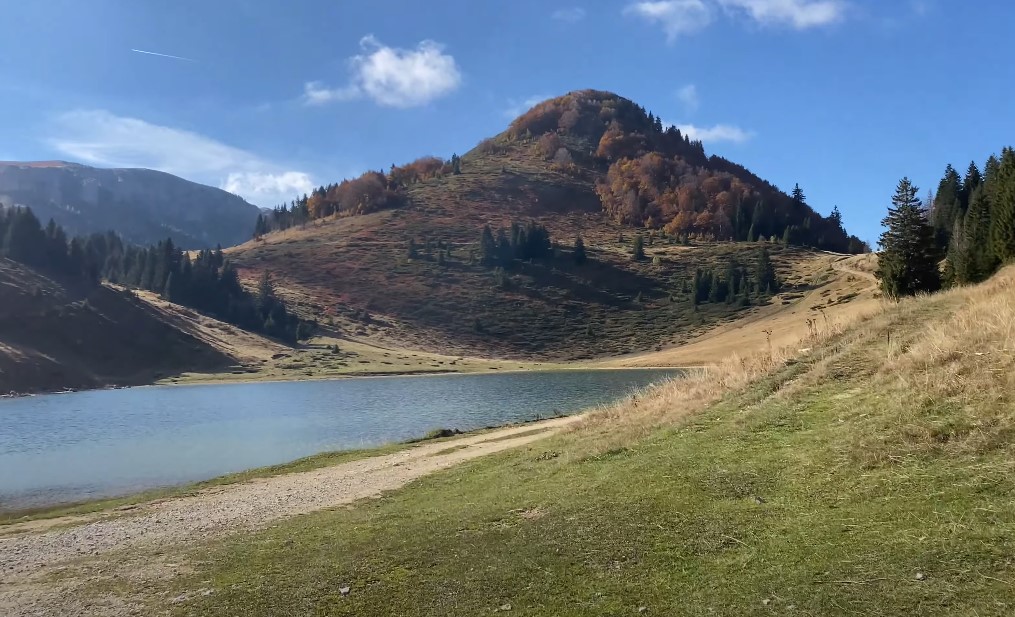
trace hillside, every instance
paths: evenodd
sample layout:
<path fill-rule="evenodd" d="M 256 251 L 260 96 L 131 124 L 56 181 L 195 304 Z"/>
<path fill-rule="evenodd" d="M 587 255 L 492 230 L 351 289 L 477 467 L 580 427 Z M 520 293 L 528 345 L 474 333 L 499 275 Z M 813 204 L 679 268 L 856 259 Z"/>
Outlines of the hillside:
<path fill-rule="evenodd" d="M 248 238 L 260 211 L 257 207 L 226 191 L 188 181 L 166 173 L 145 169 L 100 169 L 77 164 L 56 162 L 0 162 L 0 204 L 7 207 L 26 206 L 31 208 L 44 225 L 51 217 L 72 236 L 115 231 L 130 242 L 145 245 L 172 237 L 178 246 L 195 249 L 234 245 Z"/>
<path fill-rule="evenodd" d="M 105 286 L 53 278 L 8 259 L 0 260 L 0 393 L 45 391 L 68 388 L 93 388 L 111 385 L 135 385 L 148 383 L 187 371 L 224 371 L 237 362 L 234 358 L 168 322 L 166 317 L 130 293 Z"/>
<path fill-rule="evenodd" d="M 448 161 L 430 158 L 317 190 L 308 199 L 276 211 L 258 223 L 260 237 L 226 252 L 249 282 L 269 269 L 286 297 L 344 335 L 455 353 L 558 360 L 587 359 L 654 349 L 681 343 L 721 322 L 742 318 L 780 293 L 779 304 L 812 288 L 797 275 L 800 265 L 821 255 L 800 244 L 846 251 L 863 247 L 844 232 L 839 219 L 818 216 L 800 194 L 791 198 L 738 165 L 704 154 L 704 149 L 630 101 L 609 93 L 583 90 L 542 103 L 513 122 L 507 131 Z M 479 239 L 485 226 L 506 231 L 502 245 L 519 236 L 512 224 L 544 226 L 555 245 L 543 255 L 503 261 L 485 255 Z M 783 285 L 758 284 L 757 264 L 762 248 L 770 254 Z M 698 270 L 715 279 L 720 293 L 691 290 Z M 578 264 L 573 247 L 577 236 L 583 239 L 588 260 Z M 635 242 L 643 242 L 645 258 L 634 260 Z"/>
<path fill-rule="evenodd" d="M 872 313 L 820 327 L 801 345 L 779 350 L 752 345 L 706 370 L 588 415 L 561 435 L 559 424 L 517 428 L 496 437 L 477 435 L 359 461 L 310 459 L 296 464 L 292 478 L 257 479 L 108 513 L 9 526 L 12 565 L 30 563 L 34 553 L 66 555 L 23 574 L 15 568 L 6 601 L 13 615 L 83 606 L 97 614 L 115 614 L 127 602 L 142 612 L 178 615 L 272 615 L 297 610 L 340 615 L 470 615 L 508 612 L 529 615 L 638 614 L 749 615 L 1009 615 L 1015 605 L 1013 465 L 1015 450 L 1015 270 L 1009 267 L 982 285 L 877 306 Z M 233 512 L 254 513 L 259 525 L 192 534 L 181 542 L 129 543 L 131 559 L 104 538 L 91 558 L 61 548 L 91 542 L 95 523 L 148 530 L 153 537 L 170 536 L 192 509 L 220 509 L 233 500 Z M 374 482 L 386 482 L 384 496 L 351 502 Z M 280 505 L 264 509 L 264 489 L 277 485 Z M 473 462 L 490 445 L 516 446 Z M 322 478 L 333 498 L 300 509 L 322 494 Z M 841 266 L 862 274 L 870 264 L 847 262 Z"/>

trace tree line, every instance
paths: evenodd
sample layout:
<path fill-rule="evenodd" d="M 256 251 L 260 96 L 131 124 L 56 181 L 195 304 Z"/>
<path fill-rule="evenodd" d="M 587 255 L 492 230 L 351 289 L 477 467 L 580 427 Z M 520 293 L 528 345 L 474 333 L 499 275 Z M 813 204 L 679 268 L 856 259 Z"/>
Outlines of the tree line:
<path fill-rule="evenodd" d="M 928 198 L 926 206 L 918 197 L 918 189 L 907 177 L 900 181 L 883 225 L 887 228 L 880 238 L 881 250 L 877 274 L 885 295 L 894 298 L 924 292 L 932 292 L 948 286 L 980 282 L 992 275 L 1002 265 L 1015 259 L 1015 150 L 1009 147 L 1002 150 L 1001 155 L 989 157 L 982 173 L 975 163 L 970 164 L 964 177 L 960 177 L 954 167 L 948 164 L 935 196 Z"/>
<path fill-rule="evenodd" d="M 193 258 L 168 239 L 146 248 L 125 243 L 114 231 L 70 238 L 52 219 L 44 228 L 29 208 L 0 209 L 0 255 L 50 273 L 95 284 L 105 280 L 131 288 L 156 292 L 169 301 L 193 308 L 250 331 L 263 333 L 292 343 L 310 335 L 314 324 L 291 313 L 276 293 L 268 271 L 263 274 L 255 293 L 250 293 L 241 285 L 235 267 L 227 261 L 220 247 L 215 250 L 202 250 Z"/>

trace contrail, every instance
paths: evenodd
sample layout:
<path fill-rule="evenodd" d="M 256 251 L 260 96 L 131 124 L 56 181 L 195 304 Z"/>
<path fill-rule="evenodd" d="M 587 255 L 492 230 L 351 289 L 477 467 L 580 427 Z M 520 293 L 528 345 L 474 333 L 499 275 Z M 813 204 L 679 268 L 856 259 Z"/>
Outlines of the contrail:
<path fill-rule="evenodd" d="M 168 58 L 181 60 L 191 62 L 196 62 L 196 60 L 184 57 L 148 51 L 137 49 L 131 49 L 132 52 Z"/>

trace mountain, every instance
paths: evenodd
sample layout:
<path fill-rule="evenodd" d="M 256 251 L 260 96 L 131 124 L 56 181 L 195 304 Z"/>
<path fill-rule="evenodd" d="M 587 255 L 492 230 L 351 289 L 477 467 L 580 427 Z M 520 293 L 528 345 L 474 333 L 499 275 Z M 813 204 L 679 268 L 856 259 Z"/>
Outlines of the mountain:
<path fill-rule="evenodd" d="M 307 198 L 279 208 L 258 220 L 256 239 L 226 252 L 248 282 L 269 270 L 283 295 L 341 334 L 450 353 L 572 360 L 654 349 L 677 344 L 721 321 L 737 319 L 782 291 L 785 303 L 811 282 L 797 278 L 798 265 L 817 255 L 811 248 L 860 252 L 864 244 L 846 233 L 838 216 L 822 217 L 807 205 L 801 190 L 789 196 L 735 163 L 705 154 L 704 148 L 629 100 L 608 92 L 586 90 L 545 101 L 515 120 L 506 131 L 449 160 L 432 157 L 317 189 Z M 581 235 L 586 261 L 573 246 Z"/>
<path fill-rule="evenodd" d="M 226 191 L 188 181 L 170 174 L 146 169 L 100 169 L 77 164 L 56 161 L 52 162 L 0 162 L 0 205 L 30 207 L 44 225 L 51 217 L 71 235 L 82 235 L 95 232 L 116 231 L 131 243 L 148 245 L 171 236 L 179 246 L 190 249 L 234 245 L 248 238 L 260 211 L 257 207 Z"/>

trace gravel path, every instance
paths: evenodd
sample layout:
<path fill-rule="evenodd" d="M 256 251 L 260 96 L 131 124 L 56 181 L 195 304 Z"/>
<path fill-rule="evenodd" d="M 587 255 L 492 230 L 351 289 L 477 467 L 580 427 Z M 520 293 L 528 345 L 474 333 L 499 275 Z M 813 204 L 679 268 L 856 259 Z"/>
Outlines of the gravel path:
<path fill-rule="evenodd" d="M 40 579 L 52 573 L 79 566 L 82 559 L 95 558 L 120 549 L 177 548 L 228 533 L 261 528 L 274 521 L 353 502 L 396 489 L 420 477 L 466 461 L 540 440 L 576 421 L 579 417 L 567 417 L 418 446 L 388 455 L 372 457 L 310 471 L 282 475 L 203 490 L 194 495 L 139 505 L 129 510 L 86 517 L 46 522 L 41 532 L 39 523 L 23 523 L 0 528 L 0 607 L 0 616 L 70 614 L 65 610 L 40 602 Z"/>

